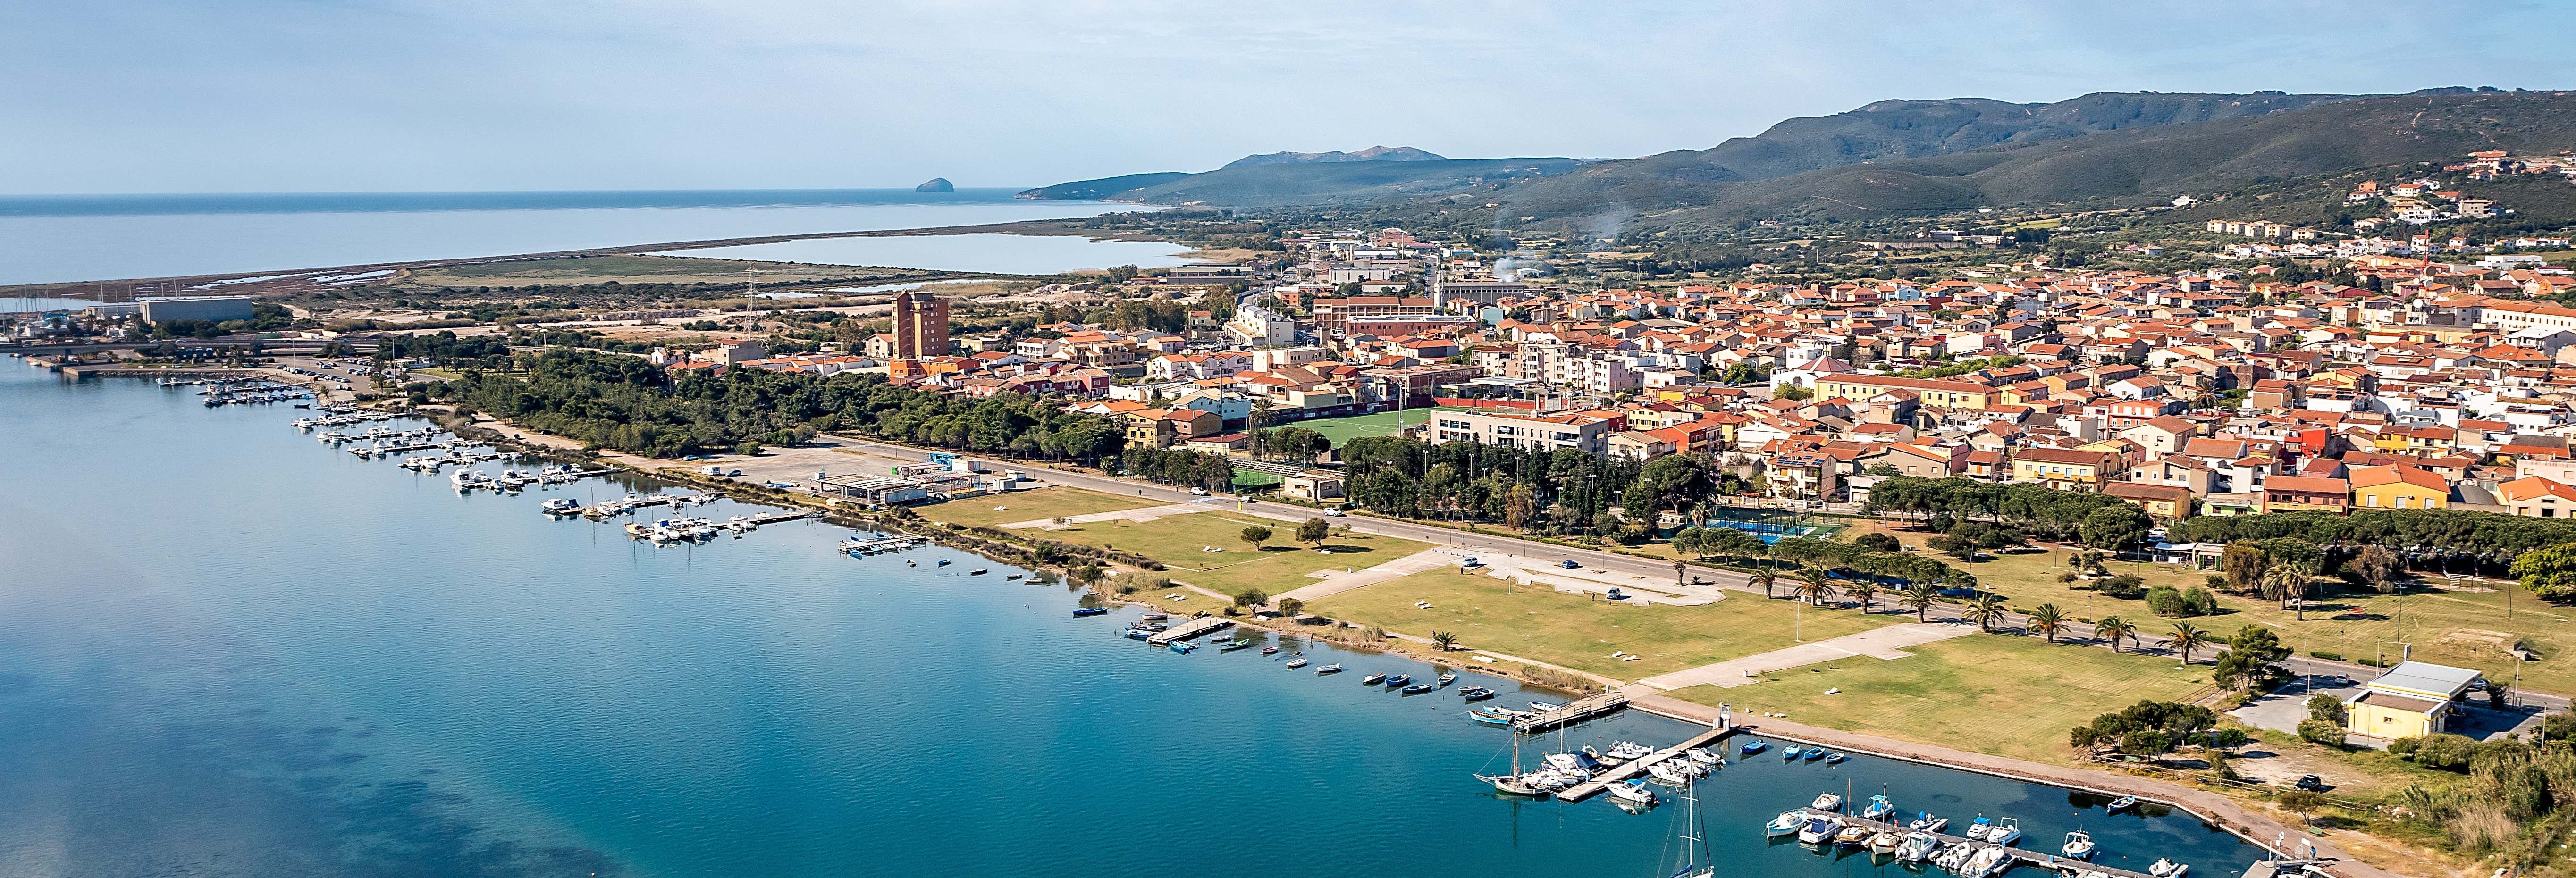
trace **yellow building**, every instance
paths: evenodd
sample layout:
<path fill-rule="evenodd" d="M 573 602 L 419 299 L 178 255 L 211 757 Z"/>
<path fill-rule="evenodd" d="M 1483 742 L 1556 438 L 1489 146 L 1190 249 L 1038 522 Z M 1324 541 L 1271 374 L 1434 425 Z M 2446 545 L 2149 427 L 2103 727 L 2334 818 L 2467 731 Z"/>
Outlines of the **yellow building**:
<path fill-rule="evenodd" d="M 1998 390 L 1975 382 L 1935 379 L 1917 379 L 1844 373 L 1820 376 L 1815 379 L 1814 389 L 1817 399 L 1829 399 L 1837 396 L 1854 400 L 1865 400 L 1892 390 L 1907 390 L 1917 394 L 1922 404 L 1928 407 L 1981 410 L 1993 406 Z"/>
<path fill-rule="evenodd" d="M 2478 671 L 2405 660 L 2365 686 L 2365 693 L 2347 706 L 2347 728 L 2351 733 L 2388 740 L 2445 732 L 2448 720 L 2457 709 L 2452 704 L 2481 677 Z"/>
<path fill-rule="evenodd" d="M 2353 509 L 2443 509 L 2450 494 L 2448 482 L 2438 475 L 2411 466 L 2367 466 L 2352 468 L 2349 479 Z"/>
<path fill-rule="evenodd" d="M 2012 461 L 2013 472 L 2012 481 L 2041 483 L 2062 487 L 2098 490 L 2120 471 L 2119 455 L 2106 451 L 2046 448 L 2032 448 L 2015 452 Z"/>

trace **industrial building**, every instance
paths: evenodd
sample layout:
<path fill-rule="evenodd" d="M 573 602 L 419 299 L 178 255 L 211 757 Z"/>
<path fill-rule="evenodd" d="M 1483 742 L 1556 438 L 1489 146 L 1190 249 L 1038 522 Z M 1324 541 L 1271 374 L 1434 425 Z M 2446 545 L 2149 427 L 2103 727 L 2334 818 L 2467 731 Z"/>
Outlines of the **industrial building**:
<path fill-rule="evenodd" d="M 138 299 L 143 319 L 153 322 L 176 320 L 204 320 L 211 321 L 248 320 L 254 317 L 253 297 L 245 295 L 218 296 L 145 297 Z"/>

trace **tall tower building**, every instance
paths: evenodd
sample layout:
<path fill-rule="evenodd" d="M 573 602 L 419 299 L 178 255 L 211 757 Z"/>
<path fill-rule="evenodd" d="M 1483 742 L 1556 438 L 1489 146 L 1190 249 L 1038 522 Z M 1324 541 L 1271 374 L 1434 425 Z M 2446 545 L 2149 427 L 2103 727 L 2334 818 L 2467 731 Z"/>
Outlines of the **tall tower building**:
<path fill-rule="evenodd" d="M 949 335 L 949 302 L 926 291 L 906 291 L 897 294 L 894 300 L 894 321 L 895 351 L 898 358 L 914 358 L 948 355 L 951 350 Z"/>

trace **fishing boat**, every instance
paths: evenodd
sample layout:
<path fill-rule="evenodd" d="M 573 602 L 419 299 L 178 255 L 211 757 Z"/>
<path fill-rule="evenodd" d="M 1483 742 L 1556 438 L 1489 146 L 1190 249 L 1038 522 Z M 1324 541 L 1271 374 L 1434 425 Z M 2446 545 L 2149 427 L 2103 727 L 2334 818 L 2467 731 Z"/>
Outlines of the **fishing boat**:
<path fill-rule="evenodd" d="M 1840 810 L 1843 804 L 1843 795 L 1826 792 L 1821 794 L 1812 801 L 1810 807 L 1819 811 L 1834 812 Z"/>
<path fill-rule="evenodd" d="M 1872 834 L 1863 846 L 1874 854 L 1891 854 L 1901 841 L 1902 837 L 1899 833 L 1891 830 L 1878 830 Z"/>
<path fill-rule="evenodd" d="M 1802 761 L 1813 761 L 1821 759 L 1828 755 L 1828 751 L 1820 747 L 1809 748 L 1802 757 Z"/>
<path fill-rule="evenodd" d="M 1939 833 L 1948 825 L 1948 818 L 1925 811 L 1919 813 L 1918 817 L 1908 823 L 1906 827 L 1910 830 L 1931 833 Z"/>
<path fill-rule="evenodd" d="M 1885 821 L 1887 817 L 1893 813 L 1894 807 L 1888 796 L 1883 794 L 1872 796 L 1859 815 L 1865 819 L 1876 821 Z"/>
<path fill-rule="evenodd" d="M 1800 843 L 1821 844 L 1830 841 L 1841 829 L 1843 822 L 1839 817 L 1811 815 L 1807 823 L 1796 833 Z"/>
<path fill-rule="evenodd" d="M 1381 672 L 1379 673 L 1374 673 L 1364 676 L 1361 681 L 1364 686 L 1374 686 L 1384 681 L 1387 675 Z"/>
<path fill-rule="evenodd" d="M 1863 845 L 1874 830 L 1865 824 L 1851 821 L 1839 829 L 1834 836 L 1834 843 L 1840 846 L 1855 847 Z"/>
<path fill-rule="evenodd" d="M 1778 837 L 1797 833 L 1808 822 L 1806 812 L 1794 810 L 1783 812 L 1765 824 L 1766 837 Z"/>
<path fill-rule="evenodd" d="M 1980 815 L 1969 825 L 1964 834 L 1967 839 L 1982 841 L 1993 827 L 1993 823 L 1990 819 Z"/>
<path fill-rule="evenodd" d="M 989 574 L 989 569 L 982 568 L 978 568 L 969 572 L 969 576 L 979 576 Z"/>
<path fill-rule="evenodd" d="M 942 567 L 950 565 L 953 562 L 949 559 L 941 559 L 936 562 L 934 566 Z"/>
<path fill-rule="evenodd" d="M 1495 696 L 1496 692 L 1490 688 L 1478 686 L 1470 686 L 1459 689 L 1459 694 L 1466 700 L 1471 702 L 1489 699 Z"/>
<path fill-rule="evenodd" d="M 1562 705 L 1555 704 L 1537 701 L 1532 701 L 1528 703 L 1530 708 L 1535 711 L 1543 713 L 1556 711 L 1562 709 Z"/>
<path fill-rule="evenodd" d="M 1095 607 L 1088 607 L 1086 608 L 1077 608 L 1072 611 L 1073 617 L 1082 617 L 1102 615 L 1108 612 L 1107 608 Z"/>
<path fill-rule="evenodd" d="M 1268 646 L 1261 650 L 1260 654 L 1266 656 L 1273 655 L 1280 651 L 1280 648 L 1276 646 Z"/>
<path fill-rule="evenodd" d="M 1176 640 L 1169 643 L 1167 647 L 1172 652 L 1183 654 L 1187 654 L 1195 650 L 1197 646 L 1188 642 Z"/>
<path fill-rule="evenodd" d="M 1316 675 L 1326 675 L 1338 673 L 1343 670 L 1343 666 L 1339 664 L 1330 664 L 1316 668 Z M 1291 666 L 1304 664 L 1304 659 L 1298 659 Z"/>
<path fill-rule="evenodd" d="M 1442 673 L 1436 679 L 1437 686 L 1444 688 L 1454 683 L 1457 678 L 1456 673 Z"/>
<path fill-rule="evenodd" d="M 1741 746 L 1740 755 L 1749 756 L 1760 752 L 1768 747 L 1767 743 L 1759 740 L 1748 740 Z"/>
<path fill-rule="evenodd" d="M 1244 640 L 1234 640 L 1225 644 L 1220 647 L 1220 651 L 1234 651 L 1251 647 L 1255 645 L 1258 641 Z"/>
<path fill-rule="evenodd" d="M 1006 575 L 1006 580 L 1019 580 L 1024 578 L 1026 574 L 1018 573 L 1015 573 Z"/>
<path fill-rule="evenodd" d="M 2123 796 L 2107 804 L 2107 811 L 2114 814 L 2137 805 L 2138 799 L 2133 796 Z"/>
<path fill-rule="evenodd" d="M 1512 723 L 1509 718 L 1472 710 L 1467 713 L 1471 719 L 1479 723 L 1496 726 L 1508 726 Z"/>
<path fill-rule="evenodd" d="M 2069 831 L 2061 848 L 2061 855 L 2072 859 L 2083 860 L 2089 859 L 2096 851 L 2096 845 L 2089 833 L 2082 830 Z"/>
<path fill-rule="evenodd" d="M 1409 685 L 1412 679 L 1409 674 L 1398 674 L 1384 678 L 1384 687 L 1391 689 L 1396 689 Z"/>
<path fill-rule="evenodd" d="M 1483 708 L 1490 712 L 1516 719 L 1535 715 L 1529 712 L 1516 710 L 1496 705 L 1490 705 Z"/>
<path fill-rule="evenodd" d="M 2169 859 L 2160 857 L 2148 870 L 2148 874 L 2157 878 L 2181 878 L 2190 866 Z"/>
<path fill-rule="evenodd" d="M 1825 759 L 1825 763 L 1829 765 L 1838 764 L 1844 761 L 1847 757 L 1839 752 L 1835 752 L 1828 755 Z"/>
<path fill-rule="evenodd" d="M 1436 690 L 1438 686 L 1433 683 L 1423 682 L 1425 683 L 1415 683 L 1402 689 L 1403 694 L 1410 695 L 1428 693 Z"/>
<path fill-rule="evenodd" d="M 1893 852 L 1896 858 L 1901 862 L 1918 863 L 1925 861 L 1939 848 L 1940 842 L 1939 838 L 1931 833 L 1918 831 L 1905 835 Z"/>
<path fill-rule="evenodd" d="M 1802 753 L 1801 748 L 1794 746 L 1790 746 L 1783 749 L 1784 761 L 1788 761 L 1792 762 L 1797 761 Z"/>
<path fill-rule="evenodd" d="M 1160 611 L 1149 611 L 1141 616 L 1142 619 L 1149 621 L 1164 621 L 1170 618 L 1168 613 Z"/>
<path fill-rule="evenodd" d="M 1296 658 L 1286 663 L 1286 667 L 1293 669 L 1303 667 L 1309 662 L 1305 659 L 1301 658 Z"/>
<path fill-rule="evenodd" d="M 1657 803 L 1658 799 L 1651 789 L 1646 788 L 1642 779 L 1620 783 L 1616 783 L 1608 785 L 1607 792 L 1616 800 L 1644 806 L 1651 806 Z"/>
<path fill-rule="evenodd" d="M 2023 836 L 2015 818 L 1999 818 L 1999 820 L 1988 829 L 1985 838 L 1987 842 L 1998 845 L 2010 845 L 2015 843 Z"/>
<path fill-rule="evenodd" d="M 1152 636 L 1153 632 L 1148 629 L 1131 628 L 1123 632 L 1123 636 L 1131 639 L 1140 640 L 1146 640 Z"/>

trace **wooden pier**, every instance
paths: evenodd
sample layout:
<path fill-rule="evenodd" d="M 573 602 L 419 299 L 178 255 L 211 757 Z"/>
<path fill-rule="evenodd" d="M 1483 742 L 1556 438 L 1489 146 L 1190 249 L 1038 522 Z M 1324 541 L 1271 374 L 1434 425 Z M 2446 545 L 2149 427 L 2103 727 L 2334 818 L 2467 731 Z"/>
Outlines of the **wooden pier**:
<path fill-rule="evenodd" d="M 1607 692 L 1575 700 L 1556 710 L 1513 719 L 1512 727 L 1515 732 L 1525 733 L 1541 731 L 1578 722 L 1617 711 L 1627 706 L 1629 700 L 1627 695 L 1617 692 Z"/>
<path fill-rule="evenodd" d="M 839 550 L 845 552 L 870 553 L 887 550 L 905 548 L 927 541 L 928 537 L 905 535 L 900 535 L 872 540 L 846 539 L 839 544 Z"/>
<path fill-rule="evenodd" d="M 819 517 L 824 513 L 817 511 L 792 511 L 763 516 L 759 516 L 749 519 L 750 523 L 756 526 L 760 526 Z"/>
<path fill-rule="evenodd" d="M 1233 626 L 1233 622 L 1221 617 L 1204 616 L 1194 618 L 1147 638 L 1149 644 L 1160 646 L 1197 637 Z"/>
<path fill-rule="evenodd" d="M 1739 731 L 1734 728 L 1713 728 L 1670 747 L 1654 751 L 1644 756 L 1609 768 L 1591 780 L 1568 788 L 1555 794 L 1556 798 L 1566 801 L 1581 801 L 1601 792 L 1613 783 L 1623 782 L 1643 772 L 1651 765 L 1680 756 L 1686 750 L 1719 742 Z"/>

